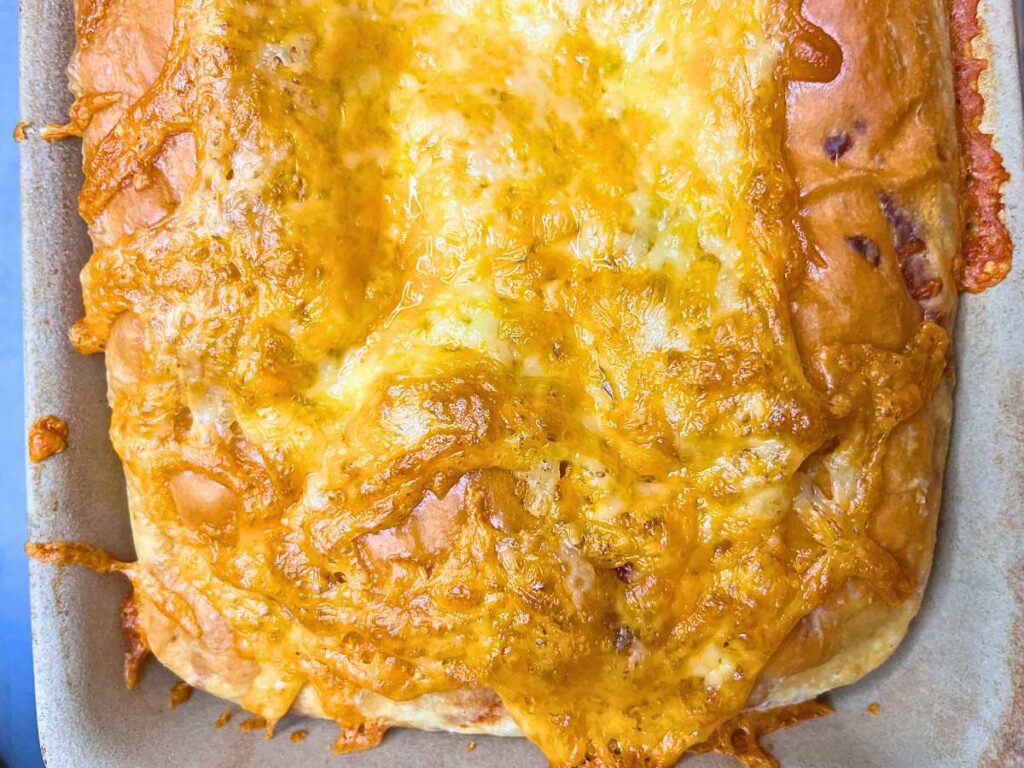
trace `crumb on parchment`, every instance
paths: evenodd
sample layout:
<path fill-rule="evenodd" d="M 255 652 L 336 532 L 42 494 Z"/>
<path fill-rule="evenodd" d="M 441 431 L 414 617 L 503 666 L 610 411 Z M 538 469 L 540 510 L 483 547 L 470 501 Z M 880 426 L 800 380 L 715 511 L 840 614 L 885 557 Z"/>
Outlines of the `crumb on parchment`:
<path fill-rule="evenodd" d="M 214 723 L 214 727 L 217 729 L 221 729 L 229 723 L 233 714 L 233 708 L 229 705 L 222 712 Z"/>
<path fill-rule="evenodd" d="M 28 448 L 30 460 L 34 463 L 38 463 L 56 454 L 63 452 L 67 448 L 68 426 L 65 420 L 53 415 L 47 415 L 36 420 L 30 427 L 28 437 Z"/>
<path fill-rule="evenodd" d="M 172 688 L 170 692 L 170 705 L 171 709 L 175 709 L 189 700 L 192 694 L 193 690 L 191 686 L 184 682 L 178 681 Z"/>

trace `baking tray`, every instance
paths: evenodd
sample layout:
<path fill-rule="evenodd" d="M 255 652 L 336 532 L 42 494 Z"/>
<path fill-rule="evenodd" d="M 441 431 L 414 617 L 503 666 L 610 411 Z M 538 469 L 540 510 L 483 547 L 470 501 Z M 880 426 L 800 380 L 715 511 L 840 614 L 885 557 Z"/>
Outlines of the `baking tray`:
<path fill-rule="evenodd" d="M 1004 284 L 980 297 L 964 296 L 958 323 L 956 413 L 934 569 L 921 614 L 893 658 L 865 680 L 830 696 L 838 714 L 767 737 L 786 768 L 1024 768 L 1024 340 L 1024 269 L 1019 265 Z M 300 718 L 287 717 L 271 742 L 234 727 L 212 727 L 225 704 L 199 691 L 182 707 L 170 712 L 168 693 L 175 679 L 156 663 L 149 666 L 138 689 L 126 691 L 121 678 L 122 643 L 116 614 L 126 586 L 119 578 L 31 563 L 30 575 L 38 725 L 44 758 L 51 767 L 277 766 L 432 767 L 541 766 L 541 754 L 524 739 L 473 737 L 478 747 L 468 753 L 466 736 L 394 731 L 377 750 L 340 757 L 329 751 L 336 730 L 332 723 L 301 720 L 310 738 L 293 745 L 286 734 L 300 725 Z M 36 139 L 22 145 L 23 249 L 27 420 L 52 412 L 68 419 L 72 438 L 67 452 L 29 470 L 29 530 L 32 540 L 84 539 L 129 559 L 131 544 L 122 473 L 107 437 L 108 418 L 102 358 L 77 355 L 67 343 L 66 330 L 81 314 L 78 271 L 89 255 L 89 243 L 74 206 L 81 179 L 78 142 L 44 145 Z M 981 10 L 990 34 L 992 67 L 982 83 L 988 95 L 988 120 L 1013 181 L 1005 187 L 1006 215 L 1019 254 L 1024 254 L 1024 170 L 1019 79 L 1013 0 L 983 0 Z M 63 71 L 73 44 L 71 0 L 21 0 L 21 115 L 36 124 L 62 119 L 70 99 Z M 735 765 L 721 756 L 687 758 L 690 768 Z M 865 711 L 876 700 L 883 708 L 876 718 Z"/>

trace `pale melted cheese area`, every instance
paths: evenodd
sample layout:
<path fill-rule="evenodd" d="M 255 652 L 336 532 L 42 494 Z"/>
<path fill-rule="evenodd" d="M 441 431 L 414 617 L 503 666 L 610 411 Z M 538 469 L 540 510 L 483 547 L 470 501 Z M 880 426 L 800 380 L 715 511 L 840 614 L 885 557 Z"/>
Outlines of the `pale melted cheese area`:
<path fill-rule="evenodd" d="M 468 686 L 495 689 L 520 727 L 557 765 L 669 763 L 743 706 L 760 670 L 797 621 L 822 601 L 832 570 L 847 576 L 867 560 L 856 529 L 838 529 L 828 510 L 853 506 L 857 488 L 825 498 L 798 469 L 811 453 L 851 424 L 839 418 L 877 393 L 858 378 L 840 407 L 807 382 L 789 323 L 784 278 L 802 265 L 789 181 L 781 167 L 778 5 L 768 0 L 293 2 L 190 3 L 195 20 L 183 45 L 212 50 L 196 78 L 198 177 L 174 214 L 141 237 L 97 256 L 86 275 L 88 323 L 130 308 L 145 322 L 145 350 L 133 390 L 115 397 L 113 437 L 138 493 L 133 508 L 173 542 L 173 566 L 228 620 L 237 652 L 262 666 L 243 703 L 273 720 L 283 715 L 303 685 L 313 686 L 324 710 L 350 729 L 360 724 L 361 690 L 399 699 Z M 135 587 L 187 626 L 190 609 L 152 580 Z M 864 463 L 863 441 L 881 436 L 858 421 L 858 441 L 837 464 Z M 924 352 L 898 374 L 916 380 L 931 358 Z"/>

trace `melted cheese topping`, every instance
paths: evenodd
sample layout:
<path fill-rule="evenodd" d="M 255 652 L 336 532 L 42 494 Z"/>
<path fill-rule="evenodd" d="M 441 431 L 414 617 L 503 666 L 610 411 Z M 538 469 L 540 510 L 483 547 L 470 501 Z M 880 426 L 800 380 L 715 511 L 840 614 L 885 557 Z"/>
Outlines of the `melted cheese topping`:
<path fill-rule="evenodd" d="M 159 530 L 172 557 L 141 551 L 134 587 L 187 629 L 197 622 L 159 569 L 187 580 L 229 623 L 238 653 L 262 665 L 243 704 L 273 723 L 307 684 L 355 743 L 379 738 L 381 728 L 360 720 L 363 690 L 402 700 L 456 688 L 491 688 L 554 765 L 666 765 L 742 709 L 762 667 L 798 621 L 853 575 L 898 601 L 914 586 L 865 530 L 887 433 L 926 402 L 944 366 L 945 335 L 929 324 L 902 354 L 844 346 L 801 359 L 787 314 L 786 281 L 803 268 L 804 245 L 794 225 L 792 183 L 781 164 L 781 77 L 792 18 L 771 0 L 358 0 L 330 2 L 182 2 L 165 73 L 94 158 L 81 209 L 92 217 L 154 158 L 168 136 L 190 131 L 196 146 L 196 174 L 173 213 L 96 254 L 84 275 L 87 313 L 74 336 L 84 350 L 102 347 L 119 313 L 130 310 L 140 340 L 110 350 L 114 441 L 129 474 L 135 522 Z"/>

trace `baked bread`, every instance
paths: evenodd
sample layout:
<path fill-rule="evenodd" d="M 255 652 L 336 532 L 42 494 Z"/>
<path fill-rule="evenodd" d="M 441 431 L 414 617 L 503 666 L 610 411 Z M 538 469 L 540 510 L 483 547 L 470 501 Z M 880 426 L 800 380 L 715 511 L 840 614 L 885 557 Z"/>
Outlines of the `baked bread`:
<path fill-rule="evenodd" d="M 275 722 L 292 708 L 339 722 L 339 748 L 371 747 L 390 726 L 529 736 L 556 766 L 669 765 L 743 710 L 801 702 L 857 679 L 891 654 L 918 608 L 929 570 L 951 410 L 948 347 L 960 275 L 996 283 L 1010 262 L 998 214 L 999 167 L 967 180 L 963 142 L 982 142 L 975 112 L 956 123 L 954 61 L 970 61 L 969 39 L 951 47 L 948 10 L 941 0 L 686 0 L 658 2 L 294 2 L 194 0 L 77 0 L 78 45 L 69 71 L 77 100 L 65 133 L 83 133 L 86 177 L 79 204 L 97 250 L 82 275 L 86 314 L 71 336 L 82 352 L 106 351 L 113 443 L 124 463 L 138 561 L 119 568 L 133 580 L 133 633 L 181 678 Z M 960 245 L 985 223 L 983 260 Z"/>

